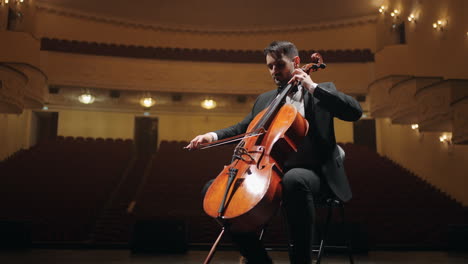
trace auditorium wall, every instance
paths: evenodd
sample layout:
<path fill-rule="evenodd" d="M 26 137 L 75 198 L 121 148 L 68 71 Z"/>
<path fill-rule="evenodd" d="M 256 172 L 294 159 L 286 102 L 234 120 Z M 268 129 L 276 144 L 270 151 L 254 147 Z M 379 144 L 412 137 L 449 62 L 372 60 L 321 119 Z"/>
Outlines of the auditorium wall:
<path fill-rule="evenodd" d="M 116 138 L 129 139 L 133 139 L 134 121 L 134 115 L 127 113 L 104 112 L 92 111 L 64 110 L 60 110 L 59 113 L 58 129 L 57 134 L 61 136 L 86 137 Z"/>
<path fill-rule="evenodd" d="M 190 140 L 197 135 L 227 127 L 235 124 L 241 121 L 245 117 L 242 115 L 218 115 L 214 116 L 204 115 L 166 115 L 168 114 L 158 116 L 159 120 L 159 135 L 161 139 L 168 140 L 183 140 L 187 141 Z M 338 142 L 347 143 L 353 143 L 353 128 L 352 123 L 335 119 L 335 124 L 336 138 Z"/>
<path fill-rule="evenodd" d="M 468 145 L 452 145 L 440 142 L 439 137 L 442 133 L 430 132 L 421 133 L 416 130 L 412 130 L 410 125 L 400 125 L 392 124 L 389 119 L 376 119 L 377 139 L 377 146 L 379 154 L 387 157 L 413 172 L 418 176 L 430 183 L 460 202 L 465 206 L 468 206 L 467 177 L 466 164 L 468 164 Z"/>
<path fill-rule="evenodd" d="M 143 116 L 139 114 L 129 113 L 103 112 L 71 110 L 59 110 L 58 135 L 64 136 L 83 137 L 122 138 L 133 138 L 134 134 L 134 121 L 136 116 Z M 229 126 L 238 123 L 244 118 L 247 113 L 226 114 L 208 114 L 200 112 L 201 113 L 162 113 L 152 114 L 150 117 L 158 118 L 158 141 L 167 140 L 188 141 L 197 135 Z M 353 128 L 352 123 L 335 119 L 336 137 L 338 142 L 353 142 Z"/>
<path fill-rule="evenodd" d="M 468 52 L 468 38 L 467 31 L 468 17 L 466 13 L 468 6 L 468 1 L 460 0 L 454 0 L 440 1 L 436 0 L 416 1 L 408 1 L 396 0 L 389 3 L 389 10 L 397 9 L 401 11 L 400 17 L 396 20 L 388 15 L 388 13 L 379 15 L 376 26 L 377 30 L 378 48 L 375 56 L 376 60 L 375 79 L 390 75 L 401 75 L 442 77 L 446 79 L 468 79 L 468 71 L 466 71 Z M 393 23 L 405 23 L 405 30 L 406 45 L 395 45 L 398 43 L 391 43 L 383 44 L 388 34 L 397 34 L 392 28 Z M 445 24 L 442 30 L 434 29 L 432 25 L 439 20 Z M 411 14 L 416 15 L 416 23 L 405 22 L 406 17 Z"/>
<path fill-rule="evenodd" d="M 0 160 L 3 160 L 19 150 L 28 148 L 31 144 L 31 140 L 35 140 L 31 136 L 31 117 L 32 115 L 30 110 L 26 110 L 21 114 L 0 114 Z"/>

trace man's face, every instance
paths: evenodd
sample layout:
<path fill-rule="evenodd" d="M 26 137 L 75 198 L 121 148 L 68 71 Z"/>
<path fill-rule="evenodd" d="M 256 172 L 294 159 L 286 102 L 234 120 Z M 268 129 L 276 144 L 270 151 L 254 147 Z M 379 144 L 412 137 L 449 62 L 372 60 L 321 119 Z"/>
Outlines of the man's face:
<path fill-rule="evenodd" d="M 296 67 L 295 62 L 286 56 L 282 55 L 281 57 L 277 58 L 273 57 L 270 53 L 266 57 L 266 63 L 269 71 L 275 83 L 279 86 L 286 85 L 288 81 L 292 78 L 292 73 Z"/>

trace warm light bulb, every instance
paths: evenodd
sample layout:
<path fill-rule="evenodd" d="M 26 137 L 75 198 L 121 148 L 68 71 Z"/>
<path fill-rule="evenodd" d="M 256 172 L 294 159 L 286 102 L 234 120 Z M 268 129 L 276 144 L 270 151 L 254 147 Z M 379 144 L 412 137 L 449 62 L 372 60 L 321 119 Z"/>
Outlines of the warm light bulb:
<path fill-rule="evenodd" d="M 9 0 L 5 0 L 5 4 L 8 4 L 9 2 Z"/>
<path fill-rule="evenodd" d="M 386 8 L 385 6 L 381 6 L 379 9 L 379 13 L 384 13 Z"/>
<path fill-rule="evenodd" d="M 451 144 L 451 137 L 452 137 L 451 133 L 446 133 L 444 134 L 439 137 L 439 141 L 442 142 L 446 142 L 450 144 Z"/>
<path fill-rule="evenodd" d="M 444 142 L 447 138 L 447 136 L 445 135 L 443 135 L 439 137 L 440 142 Z"/>
<path fill-rule="evenodd" d="M 217 103 L 212 99 L 206 99 L 201 102 L 201 106 L 206 109 L 212 109 L 216 107 Z"/>
<path fill-rule="evenodd" d="M 91 104 L 95 101 L 95 97 L 89 93 L 85 93 L 81 95 L 78 98 L 79 101 L 84 104 Z"/>
<path fill-rule="evenodd" d="M 390 14 L 393 18 L 395 15 L 395 13 L 393 12 Z"/>
<path fill-rule="evenodd" d="M 415 17 L 412 13 L 409 17 L 408 15 L 408 21 L 410 22 L 414 22 L 415 21 Z"/>
<path fill-rule="evenodd" d="M 442 21 L 440 20 L 438 20 L 437 23 L 438 25 L 442 25 Z"/>
<path fill-rule="evenodd" d="M 141 99 L 140 102 L 141 105 L 146 108 L 149 108 L 155 104 L 155 100 L 153 98 L 149 97 L 145 97 Z"/>
<path fill-rule="evenodd" d="M 433 23 L 433 27 L 435 30 L 438 26 L 437 23 Z"/>
<path fill-rule="evenodd" d="M 411 127 L 413 130 L 418 129 L 419 125 L 418 127 L 418 124 L 412 124 Z"/>

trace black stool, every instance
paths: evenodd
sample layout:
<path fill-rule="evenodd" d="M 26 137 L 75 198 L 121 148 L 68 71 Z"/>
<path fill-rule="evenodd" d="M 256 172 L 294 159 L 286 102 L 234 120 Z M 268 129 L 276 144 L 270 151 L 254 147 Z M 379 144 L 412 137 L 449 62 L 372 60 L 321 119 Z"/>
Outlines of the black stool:
<path fill-rule="evenodd" d="M 323 255 L 326 247 L 333 248 L 342 249 L 346 249 L 348 254 L 350 264 L 354 264 L 354 258 L 353 260 L 351 241 L 350 232 L 346 225 L 344 214 L 344 206 L 343 202 L 335 198 L 327 198 L 318 202 L 316 206 L 318 208 L 327 208 L 328 211 L 324 228 L 320 234 L 320 244 L 318 245 L 318 249 L 314 249 L 313 252 L 317 254 L 317 258 L 316 263 L 319 264 Z M 332 220 L 333 212 L 333 208 L 338 208 L 340 212 L 341 218 L 341 223 L 344 231 L 345 241 L 345 245 L 339 246 L 328 246 L 326 245 L 329 228 Z"/>

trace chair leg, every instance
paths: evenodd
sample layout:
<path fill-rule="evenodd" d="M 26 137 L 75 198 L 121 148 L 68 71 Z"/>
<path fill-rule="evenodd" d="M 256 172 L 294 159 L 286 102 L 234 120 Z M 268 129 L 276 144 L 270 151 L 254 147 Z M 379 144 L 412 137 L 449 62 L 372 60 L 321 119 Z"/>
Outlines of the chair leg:
<path fill-rule="evenodd" d="M 345 241 L 348 253 L 349 260 L 351 264 L 354 264 L 353 254 L 352 250 L 351 235 L 349 228 L 346 227 L 345 217 L 344 210 L 344 206 L 341 206 L 340 208 L 341 218 L 342 222 L 343 230 L 345 233 L 345 237 L 346 241 Z"/>
<path fill-rule="evenodd" d="M 316 264 L 320 264 L 322 256 L 323 256 L 325 248 L 325 244 L 327 237 L 329 226 L 333 213 L 333 207 L 329 205 L 328 210 L 327 218 L 326 220 L 324 232 L 321 235 L 321 239 L 319 248 L 317 258 Z"/>

